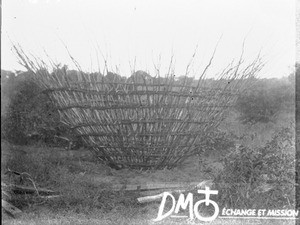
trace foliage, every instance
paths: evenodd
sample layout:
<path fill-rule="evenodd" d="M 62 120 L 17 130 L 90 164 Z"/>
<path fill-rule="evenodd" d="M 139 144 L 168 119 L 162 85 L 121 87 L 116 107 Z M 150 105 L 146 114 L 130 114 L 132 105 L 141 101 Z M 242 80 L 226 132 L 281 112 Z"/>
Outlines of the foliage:
<path fill-rule="evenodd" d="M 5 111 L 1 117 L 1 137 L 15 144 L 31 144 L 39 142 L 50 145 L 56 144 L 57 145 L 66 145 L 60 140 L 54 137 L 66 134 L 68 129 L 60 122 L 59 115 L 53 103 L 50 99 L 33 80 L 30 73 L 26 72 L 27 73 L 22 73 L 17 76 L 10 74 L 5 83 L 1 85 L 5 88 L 3 92 L 4 98 L 8 99 L 8 104 Z"/>
<path fill-rule="evenodd" d="M 294 110 L 295 82 L 292 74 L 288 78 L 274 79 L 257 79 L 253 85 L 248 87 L 247 91 L 246 91 L 240 95 L 237 101 L 236 108 L 241 114 L 241 118 L 240 118 L 243 123 L 251 123 L 251 124 L 259 122 L 266 123 L 275 120 L 277 115 L 283 110 L 287 110 L 290 111 Z"/>
<path fill-rule="evenodd" d="M 229 148 L 233 147 L 234 145 L 234 141 L 231 134 L 227 134 L 227 133 L 222 131 L 218 129 L 215 129 L 215 130 L 206 134 L 201 142 L 202 145 L 205 146 L 205 151 L 208 152 L 217 151 L 219 155 L 220 154 L 223 154 L 227 152 Z"/>
<path fill-rule="evenodd" d="M 219 192 L 221 196 L 219 200 L 225 207 L 243 207 L 247 208 L 264 207 L 294 207 L 295 201 L 295 159 L 294 136 L 293 131 L 289 128 L 283 128 L 274 135 L 272 140 L 268 142 L 266 146 L 256 149 L 243 146 L 238 147 L 224 158 L 224 170 L 218 176 L 216 180 Z"/>

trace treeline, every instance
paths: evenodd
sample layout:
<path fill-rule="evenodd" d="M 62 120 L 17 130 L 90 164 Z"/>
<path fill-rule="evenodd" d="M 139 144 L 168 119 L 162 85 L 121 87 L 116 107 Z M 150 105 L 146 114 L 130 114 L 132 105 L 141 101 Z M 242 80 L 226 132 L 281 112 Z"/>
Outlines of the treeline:
<path fill-rule="evenodd" d="M 32 79 L 32 75 L 28 72 L 21 72 L 16 76 L 13 72 L 1 70 L 1 138 L 15 144 L 32 144 L 37 142 L 41 142 L 48 145 L 62 145 L 67 144 L 62 139 L 56 138 L 64 136 L 70 137 L 75 136 L 59 120 L 59 115 L 54 105 L 49 98 Z M 286 77 L 278 79 L 255 79 L 251 78 L 251 84 L 240 94 L 235 107 L 231 109 L 238 111 L 240 115 L 240 121 L 244 123 L 252 123 L 276 121 L 278 115 L 283 112 L 293 112 L 295 100 L 295 76 L 292 74 Z M 90 74 L 94 81 L 101 81 L 102 80 L 114 82 L 123 82 L 131 79 L 136 82 L 146 82 L 154 79 L 158 82 L 163 83 L 164 78 L 154 78 L 144 71 L 138 71 L 128 78 L 123 77 L 115 73 L 108 72 L 106 76 L 96 73 Z M 181 85 L 183 84 L 196 86 L 199 81 L 188 78 L 182 76 L 175 79 L 176 84 Z M 69 70 L 65 67 L 62 68 L 66 70 L 67 78 L 75 82 L 78 82 L 77 70 Z M 213 79 L 208 79 L 201 83 L 208 87 L 218 86 L 222 82 L 227 83 L 227 80 L 217 81 Z M 78 139 L 77 147 L 83 144 Z"/>
<path fill-rule="evenodd" d="M 274 78 L 270 79 L 258 79 L 244 92 L 240 95 L 237 101 L 235 109 L 240 113 L 240 119 L 242 123 L 255 123 L 260 122 L 264 123 L 276 121 L 280 113 L 294 113 L 295 109 L 295 76 L 296 75 L 292 74 L 288 76 L 278 79 Z"/>

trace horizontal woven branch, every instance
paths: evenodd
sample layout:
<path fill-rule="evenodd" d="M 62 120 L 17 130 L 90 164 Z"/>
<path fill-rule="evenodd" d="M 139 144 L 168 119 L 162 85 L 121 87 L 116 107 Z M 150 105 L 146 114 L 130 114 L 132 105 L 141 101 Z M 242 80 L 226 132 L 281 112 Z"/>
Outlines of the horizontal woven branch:
<path fill-rule="evenodd" d="M 170 148 L 170 143 L 151 145 L 152 144 L 148 145 L 140 144 L 136 143 L 136 144 L 128 146 L 124 145 L 125 146 L 112 147 L 114 146 L 106 145 L 107 146 L 102 145 L 101 148 L 106 148 L 107 150 L 112 149 L 114 150 L 119 149 L 134 149 L 137 155 L 139 155 L 139 153 L 143 153 L 143 156 L 148 157 L 148 156 L 153 157 L 160 157 L 164 155 L 162 154 L 154 154 L 152 153 L 148 155 L 147 156 L 147 152 L 152 149 L 166 149 Z M 175 146 L 177 147 L 175 148 L 185 148 L 193 146 L 195 148 L 203 146 L 199 144 L 198 145 L 192 144 L 194 145 L 186 145 L 180 144 Z M 140 151 L 141 147 L 147 147 L 147 149 L 141 150 Z M 90 146 L 99 147 L 99 145 L 98 145 L 92 145 Z"/>
<path fill-rule="evenodd" d="M 161 107 L 159 104 L 153 105 L 130 104 L 122 105 L 99 106 L 85 105 L 77 105 L 73 104 L 75 105 L 70 105 L 62 107 L 55 107 L 59 110 L 66 110 L 76 108 L 80 109 L 99 110 L 111 110 L 122 109 L 120 110 L 129 109 L 145 109 L 162 108 L 166 108 L 171 109 L 169 108 L 179 109 L 183 109 L 199 111 L 208 111 L 208 110 L 204 108 L 215 108 L 214 112 L 221 111 L 225 108 L 233 107 L 231 106 L 227 106 L 221 105 L 223 106 L 213 105 L 208 105 L 204 106 L 200 104 L 199 105 L 193 104 L 194 105 L 176 104 L 161 104 Z M 219 108 L 218 110 L 216 109 Z"/>
<path fill-rule="evenodd" d="M 165 123 L 172 123 L 197 124 L 201 125 L 204 124 L 208 124 L 211 122 L 209 121 L 194 121 L 192 120 L 188 121 L 180 119 L 155 119 L 153 120 L 141 120 L 137 121 L 131 120 L 123 121 L 125 120 L 120 121 L 116 121 L 112 123 L 102 121 L 91 123 L 85 123 L 77 124 L 74 126 L 70 126 L 70 129 L 75 129 L 84 127 L 103 126 L 118 126 L 122 125 L 141 124 L 146 124 Z"/>
<path fill-rule="evenodd" d="M 186 137 L 198 136 L 200 131 L 201 130 L 194 132 L 159 132 L 161 131 L 156 132 L 142 133 L 135 134 L 136 137 L 141 137 L 146 136 L 144 137 L 151 136 L 157 136 L 161 137 L 166 136 L 188 136 Z M 86 137 L 84 136 L 93 137 L 102 137 L 100 136 L 115 137 L 122 136 L 122 133 L 114 133 L 102 132 L 104 133 L 99 132 L 98 133 L 94 133 L 78 134 L 77 137 Z"/>
<path fill-rule="evenodd" d="M 183 88 L 190 87 L 194 89 L 198 89 L 201 85 L 199 86 L 195 83 L 182 85 L 177 83 L 179 82 L 171 78 L 164 78 L 166 80 L 163 82 L 157 83 L 154 78 L 152 81 L 154 82 L 141 82 L 130 80 L 129 83 L 127 79 L 122 82 L 115 82 L 107 80 L 95 81 L 73 81 L 69 79 L 67 82 L 71 85 L 85 84 L 89 84 L 93 86 L 101 84 L 102 85 L 124 85 L 139 86 L 143 86 L 147 87 L 149 86 L 162 87 L 169 86 L 167 85 L 174 87 Z M 228 80 L 224 79 L 223 82 L 221 80 L 220 83 L 225 85 L 229 84 Z M 219 88 L 212 87 L 206 88 L 208 87 L 203 87 L 210 90 L 218 89 Z M 238 82 L 240 81 L 238 80 L 233 80 L 235 81 L 231 81 L 231 83 Z M 205 83 L 205 80 L 203 80 L 202 83 Z M 82 75 L 85 76 L 89 74 L 87 74 Z"/>
<path fill-rule="evenodd" d="M 220 95 L 228 95 L 232 96 L 234 95 L 238 95 L 238 94 L 237 90 L 227 90 L 225 91 L 221 89 L 211 90 L 196 90 L 198 91 L 188 90 L 191 88 L 188 86 L 186 91 L 184 90 L 180 91 L 180 90 L 176 91 L 168 90 L 167 89 L 163 90 L 119 90 L 115 88 L 112 88 L 104 91 L 96 89 L 73 88 L 67 87 L 53 88 L 45 90 L 44 93 L 57 92 L 73 92 L 93 94 L 102 95 L 114 95 L 118 96 L 118 95 L 122 96 L 127 95 L 162 95 L 166 94 L 172 96 L 172 95 L 176 96 L 187 97 L 204 97 L 208 95 L 212 95 L 217 93 Z"/>

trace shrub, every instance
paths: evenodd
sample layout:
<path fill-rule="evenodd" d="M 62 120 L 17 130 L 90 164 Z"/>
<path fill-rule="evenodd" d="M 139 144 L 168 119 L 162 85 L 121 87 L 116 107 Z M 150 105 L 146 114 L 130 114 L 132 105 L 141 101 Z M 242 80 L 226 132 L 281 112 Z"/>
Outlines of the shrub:
<path fill-rule="evenodd" d="M 10 91 L 8 90 L 5 96 L 10 100 L 5 114 L 1 116 L 1 134 L 3 138 L 14 144 L 18 144 L 22 145 L 27 144 L 33 144 L 39 142 L 50 145 L 56 144 L 61 145 L 66 144 L 54 137 L 57 135 L 67 134 L 67 128 L 60 122 L 59 115 L 54 105 L 50 99 L 41 89 L 36 83 L 32 81 L 30 73 L 23 73 L 12 79 L 15 81 L 10 83 Z"/>
<path fill-rule="evenodd" d="M 274 79 L 259 79 L 245 92 L 240 95 L 237 101 L 236 108 L 241 114 L 240 120 L 244 123 L 251 123 L 251 124 L 259 122 L 266 123 L 275 120 L 277 115 L 283 110 L 286 110 L 290 111 L 294 110 L 294 98 L 295 92 L 294 87 L 295 83 L 293 78 L 291 74 L 288 78 Z"/>
<path fill-rule="evenodd" d="M 294 156 L 295 152 L 294 143 L 294 138 L 292 130 L 288 128 L 283 128 L 273 136 L 273 139 L 265 146 L 261 148 L 255 149 L 248 147 L 240 146 L 224 158 L 224 171 L 216 178 L 217 187 L 220 192 L 220 197 L 219 201 L 226 207 L 243 207 L 247 208 L 264 207 L 295 207 L 295 169 Z"/>

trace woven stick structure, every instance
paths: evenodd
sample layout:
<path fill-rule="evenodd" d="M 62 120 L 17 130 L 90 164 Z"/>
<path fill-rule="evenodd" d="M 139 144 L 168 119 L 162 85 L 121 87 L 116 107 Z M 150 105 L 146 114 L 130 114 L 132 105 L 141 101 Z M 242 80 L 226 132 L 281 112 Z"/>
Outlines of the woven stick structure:
<path fill-rule="evenodd" d="M 174 75 L 170 73 L 164 77 L 157 76 L 153 77 L 139 71 L 135 73 L 129 78 L 122 78 L 118 76 L 95 74 L 89 74 L 78 72 L 72 76 L 68 75 L 66 68 L 55 68 L 51 74 L 42 61 L 32 60 L 19 48 L 15 48 L 20 61 L 26 68 L 34 73 L 36 81 L 44 88 L 56 105 L 60 114 L 62 122 L 66 124 L 78 134 L 92 149 L 98 159 L 115 168 L 134 168 L 153 169 L 172 168 L 181 163 L 188 157 L 198 153 L 207 133 L 217 127 L 224 118 L 227 107 L 232 107 L 242 86 L 247 85 L 247 81 L 260 69 L 261 64 L 259 58 L 240 72 L 239 70 L 240 62 L 235 66 L 225 69 L 220 75 L 217 81 L 209 82 L 202 74 L 199 80 L 193 80 L 186 76 L 179 80 L 175 79 Z"/>

